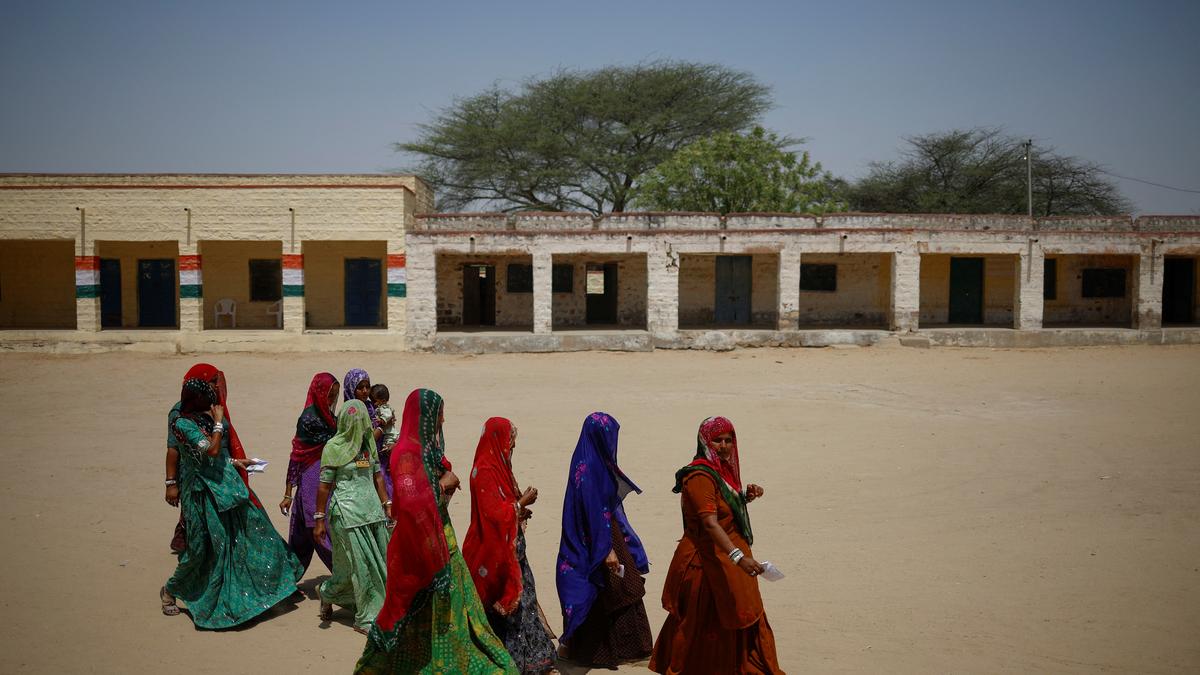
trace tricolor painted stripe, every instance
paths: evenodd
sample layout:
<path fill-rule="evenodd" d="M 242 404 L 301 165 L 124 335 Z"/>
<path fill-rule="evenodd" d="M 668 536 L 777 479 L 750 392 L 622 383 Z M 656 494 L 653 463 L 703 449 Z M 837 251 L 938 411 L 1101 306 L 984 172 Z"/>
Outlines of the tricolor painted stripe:
<path fill-rule="evenodd" d="M 179 255 L 178 260 L 179 268 L 181 272 L 194 270 L 199 271 L 202 267 L 201 255 Z"/>
<path fill-rule="evenodd" d="M 406 255 L 402 253 L 400 254 L 389 254 L 387 257 L 387 297 L 402 298 L 406 298 L 406 283 L 407 279 L 406 266 Z"/>
<path fill-rule="evenodd" d="M 282 292 L 284 297 L 304 297 L 304 279 L 303 254 L 282 254 Z"/>
<path fill-rule="evenodd" d="M 180 285 L 202 285 L 202 272 L 198 269 L 190 270 L 181 268 L 179 275 Z"/>
<path fill-rule="evenodd" d="M 75 256 L 75 282 L 77 299 L 94 298 L 99 297 L 99 256 Z"/>

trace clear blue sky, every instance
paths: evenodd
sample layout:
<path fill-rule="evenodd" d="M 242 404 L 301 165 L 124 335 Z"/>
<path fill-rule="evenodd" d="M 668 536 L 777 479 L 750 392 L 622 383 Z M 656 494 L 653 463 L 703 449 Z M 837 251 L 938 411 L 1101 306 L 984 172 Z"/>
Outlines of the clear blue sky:
<path fill-rule="evenodd" d="M 895 158 L 904 136 L 958 127 L 996 126 L 1104 165 L 1115 173 L 1199 191 L 1200 182 L 1200 0 L 1167 1 L 919 2 L 629 2 L 625 0 L 451 3 L 355 2 L 162 2 L 7 0 L 0 5 L 0 172 L 381 172 L 409 163 L 390 143 L 413 138 L 416 125 L 457 96 L 474 94 L 494 82 L 513 84 L 560 67 L 585 68 L 658 59 L 716 62 L 751 72 L 773 88 L 777 107 L 766 116 L 768 128 L 807 139 L 812 156 L 838 175 L 860 177 L 870 161 Z M 1118 181 L 1141 213 L 1200 213 L 1200 195 Z"/>

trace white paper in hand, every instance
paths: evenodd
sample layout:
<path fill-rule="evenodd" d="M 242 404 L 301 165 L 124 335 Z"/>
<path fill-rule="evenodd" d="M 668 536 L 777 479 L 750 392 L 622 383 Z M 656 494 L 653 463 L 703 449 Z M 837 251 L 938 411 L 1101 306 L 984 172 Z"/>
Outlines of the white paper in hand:
<path fill-rule="evenodd" d="M 762 578 L 768 581 L 777 581 L 783 579 L 785 575 L 779 569 L 770 562 L 765 560 L 760 563 L 763 567 Z"/>
<path fill-rule="evenodd" d="M 246 467 L 246 471 L 249 473 L 263 473 L 269 462 L 262 459 L 254 458 L 250 461 L 254 462 Z"/>

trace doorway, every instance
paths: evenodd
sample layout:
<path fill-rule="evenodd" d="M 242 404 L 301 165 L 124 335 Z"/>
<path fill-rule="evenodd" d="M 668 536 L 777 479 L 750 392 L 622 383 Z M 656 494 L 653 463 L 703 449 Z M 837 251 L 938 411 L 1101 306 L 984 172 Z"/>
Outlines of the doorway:
<path fill-rule="evenodd" d="M 716 257 L 715 279 L 714 320 L 717 325 L 746 325 L 750 323 L 752 301 L 752 256 L 720 256 Z"/>
<path fill-rule="evenodd" d="M 344 265 L 344 324 L 348 327 L 378 327 L 380 323 L 380 310 L 382 282 L 382 260 L 374 258 L 346 258 Z"/>
<path fill-rule="evenodd" d="M 139 327 L 174 327 L 176 323 L 176 276 L 174 259 L 138 259 L 138 303 Z"/>
<path fill-rule="evenodd" d="M 1195 322 L 1195 258 L 1166 258 L 1164 262 L 1162 320 L 1164 324 L 1189 324 Z"/>
<path fill-rule="evenodd" d="M 955 257 L 950 259 L 949 299 L 948 321 L 952 324 L 982 324 L 984 320 L 983 304 L 984 296 L 984 258 L 959 258 Z"/>
<path fill-rule="evenodd" d="M 618 286 L 618 263 L 587 264 L 585 278 L 585 293 L 586 297 L 585 318 L 586 324 L 617 324 Z"/>
<path fill-rule="evenodd" d="M 482 264 L 465 264 L 463 268 L 463 305 L 462 320 L 464 326 L 495 326 L 496 322 L 495 306 L 496 294 L 496 269 L 494 265 Z"/>
<path fill-rule="evenodd" d="M 99 281 L 100 285 L 101 323 L 101 328 L 118 328 L 122 326 L 123 314 L 120 259 L 110 258 L 101 258 L 100 263 L 100 272 Z"/>

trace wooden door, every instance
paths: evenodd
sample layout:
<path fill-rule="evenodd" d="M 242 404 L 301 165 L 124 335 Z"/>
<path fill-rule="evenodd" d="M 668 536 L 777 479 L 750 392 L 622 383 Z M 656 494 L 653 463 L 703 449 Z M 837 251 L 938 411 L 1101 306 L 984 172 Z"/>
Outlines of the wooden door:
<path fill-rule="evenodd" d="M 344 324 L 349 327 L 376 327 L 381 325 L 382 278 L 382 260 L 374 258 L 347 258 L 344 264 Z"/>
<path fill-rule="evenodd" d="M 1166 258 L 1164 264 L 1162 319 L 1163 323 L 1182 324 L 1194 323 L 1195 317 L 1195 258 Z"/>
<path fill-rule="evenodd" d="M 176 327 L 176 276 L 174 259 L 138 259 L 138 301 L 139 327 Z"/>
<path fill-rule="evenodd" d="M 752 292 L 752 256 L 720 256 L 716 257 L 714 316 L 715 323 L 723 325 L 745 325 L 750 324 Z"/>
<path fill-rule="evenodd" d="M 949 324 L 982 324 L 984 320 L 984 258 L 951 258 L 949 288 Z"/>
<path fill-rule="evenodd" d="M 100 262 L 100 274 L 101 328 L 120 328 L 123 323 L 123 310 L 120 260 L 103 258 Z"/>

